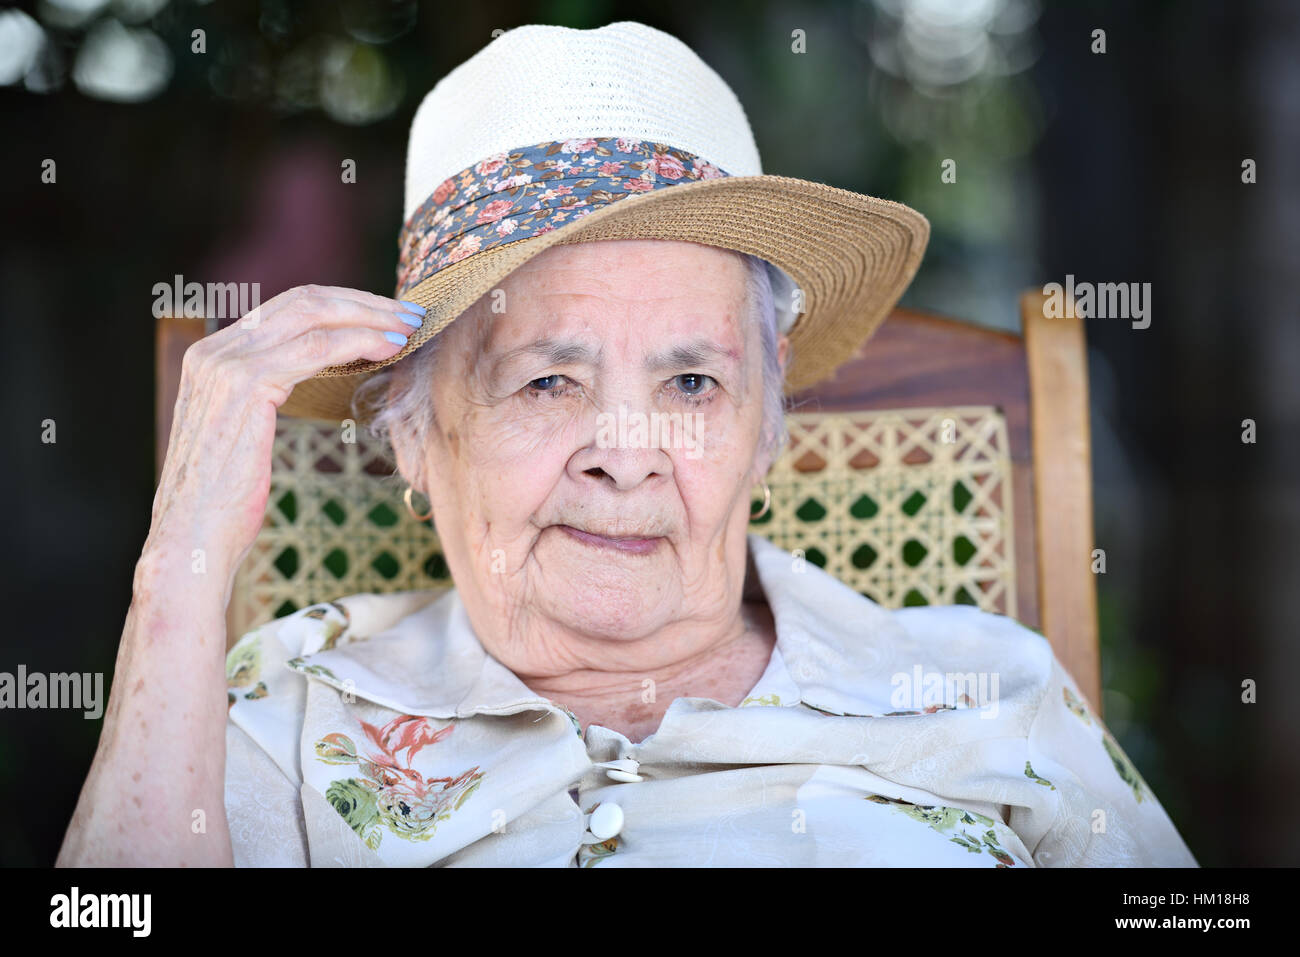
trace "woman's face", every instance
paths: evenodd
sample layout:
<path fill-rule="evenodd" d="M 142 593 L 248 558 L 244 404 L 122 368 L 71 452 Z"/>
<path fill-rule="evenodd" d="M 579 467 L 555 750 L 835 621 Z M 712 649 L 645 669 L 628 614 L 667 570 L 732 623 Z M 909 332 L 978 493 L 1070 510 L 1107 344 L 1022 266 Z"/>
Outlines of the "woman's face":
<path fill-rule="evenodd" d="M 762 423 L 761 337 L 746 300 L 746 269 L 737 254 L 683 241 L 621 240 L 559 245 L 529 261 L 446 330 L 432 385 L 438 421 L 425 448 L 430 501 L 451 572 L 480 638 L 491 634 L 504 661 L 511 642 L 558 630 L 581 641 L 636 641 L 676 622 L 701 624 L 736 614 L 743 585 L 749 504 Z"/>

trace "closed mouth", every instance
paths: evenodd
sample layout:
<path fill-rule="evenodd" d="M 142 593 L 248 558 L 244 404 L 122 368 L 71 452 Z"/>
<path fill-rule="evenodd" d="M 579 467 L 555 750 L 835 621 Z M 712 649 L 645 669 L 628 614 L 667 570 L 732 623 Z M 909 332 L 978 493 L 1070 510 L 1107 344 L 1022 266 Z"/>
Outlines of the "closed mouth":
<path fill-rule="evenodd" d="M 662 536 L 647 537 L 643 536 L 607 536 L 560 524 L 559 528 L 571 537 L 590 546 L 614 550 L 631 554 L 647 554 L 656 550 L 663 540 Z"/>

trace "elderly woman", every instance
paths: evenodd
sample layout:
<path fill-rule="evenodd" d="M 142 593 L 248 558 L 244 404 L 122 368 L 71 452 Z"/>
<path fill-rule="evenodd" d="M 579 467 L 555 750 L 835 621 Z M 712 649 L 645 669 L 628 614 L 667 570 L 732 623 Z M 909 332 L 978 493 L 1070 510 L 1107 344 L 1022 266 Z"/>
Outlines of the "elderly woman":
<path fill-rule="evenodd" d="M 104 733 L 59 863 L 351 865 L 915 865 L 1004 867 L 1195 864 L 1168 817 L 1037 632 L 968 606 L 888 611 L 747 530 L 752 494 L 783 444 L 782 390 L 829 375 L 878 325 L 912 275 L 927 236 L 922 217 L 895 204 L 760 173 L 747 124 L 727 86 L 675 39 L 635 23 L 587 31 L 528 26 L 505 34 L 437 86 L 412 127 L 398 300 L 329 286 L 293 289 L 187 352 L 171 441 L 124 631 Z M 354 411 L 390 442 L 400 476 L 427 499 L 456 587 L 441 594 L 354 595 L 304 609 L 248 633 L 226 656 L 222 622 L 234 572 L 263 521 L 277 410 L 339 421 Z M 954 697 L 899 693 L 915 674 L 988 676 Z M 637 432 L 609 427 L 633 414 L 652 426 Z M 645 76 L 677 78 L 660 95 Z"/>

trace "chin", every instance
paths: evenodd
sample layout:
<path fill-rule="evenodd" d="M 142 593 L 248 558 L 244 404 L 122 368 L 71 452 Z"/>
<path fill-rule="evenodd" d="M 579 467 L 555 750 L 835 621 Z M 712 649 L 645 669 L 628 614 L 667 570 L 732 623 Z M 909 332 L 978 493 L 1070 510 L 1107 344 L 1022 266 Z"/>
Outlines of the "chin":
<path fill-rule="evenodd" d="M 652 633 L 670 618 L 681 603 L 681 583 L 676 551 L 668 537 L 654 540 L 634 539 L 629 543 L 596 540 L 590 533 L 550 525 L 535 544 L 533 555 L 538 576 L 532 583 L 531 591 L 545 607 L 549 618 L 573 630 L 600 638 L 634 640 Z"/>
<path fill-rule="evenodd" d="M 543 596 L 549 617 L 567 628 L 599 638 L 635 640 L 655 632 L 680 603 L 680 591 L 669 582 L 673 569 L 642 567 L 628 569 L 616 561 L 597 562 L 571 563 L 562 575 L 539 583 L 535 594 Z"/>

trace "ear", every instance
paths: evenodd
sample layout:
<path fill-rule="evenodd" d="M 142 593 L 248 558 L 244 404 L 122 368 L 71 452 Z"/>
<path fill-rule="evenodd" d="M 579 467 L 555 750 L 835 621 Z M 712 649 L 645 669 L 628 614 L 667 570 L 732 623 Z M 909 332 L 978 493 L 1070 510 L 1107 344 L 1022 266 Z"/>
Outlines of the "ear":
<path fill-rule="evenodd" d="M 398 471 L 404 482 L 410 485 L 418 492 L 424 493 L 424 464 L 421 456 L 419 455 L 415 438 L 406 425 L 396 425 L 391 429 L 390 438 Z"/>
<path fill-rule="evenodd" d="M 414 431 L 406 421 L 393 422 L 389 432 L 389 436 L 399 474 L 403 480 L 418 492 L 426 492 L 425 463 L 421 448 Z M 395 382 L 390 382 L 388 400 L 393 401 L 396 388 Z"/>
<path fill-rule="evenodd" d="M 774 462 L 765 451 L 759 453 L 755 458 L 750 477 L 750 487 L 753 488 L 761 485 Z"/>
<path fill-rule="evenodd" d="M 760 485 L 774 461 L 774 460 L 765 449 L 756 456 L 751 476 L 753 486 Z M 789 356 L 789 338 L 784 334 L 778 334 L 777 341 L 777 356 L 781 379 L 784 382 Z"/>
<path fill-rule="evenodd" d="M 755 457 L 748 477 L 750 489 L 759 486 L 773 463 L 766 450 L 759 450 Z"/>

